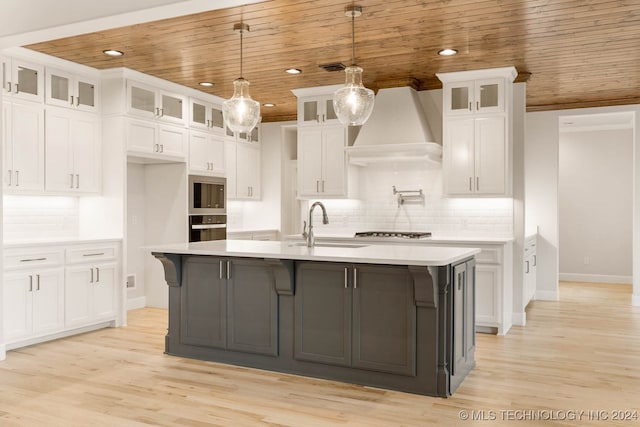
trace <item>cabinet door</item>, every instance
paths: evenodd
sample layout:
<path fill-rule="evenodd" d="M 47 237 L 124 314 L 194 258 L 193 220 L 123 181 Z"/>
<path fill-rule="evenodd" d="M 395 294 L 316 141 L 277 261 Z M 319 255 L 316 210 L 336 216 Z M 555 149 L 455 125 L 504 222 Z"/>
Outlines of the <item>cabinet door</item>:
<path fill-rule="evenodd" d="M 227 291 L 225 270 L 226 260 L 209 257 L 195 257 L 187 257 L 183 262 L 183 274 L 181 290 L 181 304 L 180 319 L 182 343 L 209 347 L 226 348 Z"/>
<path fill-rule="evenodd" d="M 322 128 L 318 126 L 303 128 L 298 129 L 298 196 L 315 196 L 320 194 L 320 187 L 322 178 L 323 134 Z"/>
<path fill-rule="evenodd" d="M 461 377 L 472 368 L 474 364 L 475 338 L 475 331 L 473 318 L 475 307 L 474 289 L 475 273 L 475 261 L 471 260 L 457 265 L 453 267 L 452 308 L 452 326 L 451 333 L 452 351 L 451 358 L 452 362 L 451 366 L 452 388 L 455 389 L 461 380 Z"/>
<path fill-rule="evenodd" d="M 209 158 L 211 163 L 211 167 L 210 172 L 215 175 L 224 176 L 226 169 L 225 144 L 224 137 L 216 135 L 209 136 L 208 147 Z"/>
<path fill-rule="evenodd" d="M 227 292 L 228 327 L 227 349 L 274 356 L 278 354 L 278 336 L 277 332 L 278 320 L 278 302 L 273 273 L 271 267 L 262 261 L 253 260 L 233 259 L 227 263 L 229 270 Z"/>
<path fill-rule="evenodd" d="M 236 167 L 237 175 L 236 179 L 237 193 L 237 198 L 254 199 L 260 199 L 260 147 L 249 143 L 237 143 L 237 160 Z"/>
<path fill-rule="evenodd" d="M 208 142 L 209 144 L 209 137 L 207 133 L 201 132 L 189 131 L 189 169 L 192 174 L 207 174 L 211 172 L 211 160 L 209 157 Z"/>
<path fill-rule="evenodd" d="M 74 84 L 75 96 L 75 106 L 80 110 L 94 112 L 99 109 L 100 104 L 99 99 L 98 80 L 96 79 L 85 77 L 76 77 Z"/>
<path fill-rule="evenodd" d="M 233 140 L 229 139 L 225 139 L 225 173 L 227 180 L 227 199 L 233 199 L 237 198 L 237 183 L 236 179 L 237 175 L 237 143 Z"/>
<path fill-rule="evenodd" d="M 73 171 L 76 181 L 74 186 L 76 191 L 87 192 L 98 192 L 100 187 L 101 164 L 100 127 L 100 118 L 93 114 L 81 113 L 76 113 L 76 118 L 73 123 L 72 136 L 73 134 Z"/>
<path fill-rule="evenodd" d="M 504 111 L 504 80 L 500 78 L 492 79 L 479 80 L 475 82 L 475 111 L 482 113 L 491 113 Z"/>
<path fill-rule="evenodd" d="M 139 120 L 135 120 L 129 119 L 127 125 L 127 147 L 129 152 L 153 153 L 158 151 L 157 138 L 157 126 L 155 123 Z"/>
<path fill-rule="evenodd" d="M 324 134 L 323 140 L 322 167 L 322 178 L 320 188 L 322 196 L 340 196 L 347 194 L 346 181 L 346 158 L 344 149 L 346 137 L 345 132 L 345 127 L 341 126 L 336 127 L 332 126 L 325 126 L 323 130 Z"/>
<path fill-rule="evenodd" d="M 181 158 L 186 158 L 187 136 L 187 131 L 183 128 L 173 126 L 159 125 L 158 128 L 158 138 L 159 154 Z"/>
<path fill-rule="evenodd" d="M 38 104 L 29 104 L 13 103 L 11 115 L 11 140 L 13 152 L 13 178 L 12 187 L 18 190 L 44 190 L 44 108 Z"/>
<path fill-rule="evenodd" d="M 4 292 L 3 303 L 4 338 L 7 342 L 27 336 L 31 333 L 33 326 L 32 299 L 33 291 L 33 279 L 31 275 L 25 272 L 5 274 L 3 288 Z"/>
<path fill-rule="evenodd" d="M 450 83 L 445 86 L 444 107 L 447 114 L 448 115 L 469 114 L 473 112 L 474 108 L 473 102 L 474 102 L 474 81 L 467 81 L 463 82 Z"/>
<path fill-rule="evenodd" d="M 58 269 L 37 271 L 34 275 L 33 284 L 33 331 L 37 333 L 40 332 L 51 332 L 64 327 L 64 271 L 62 267 Z"/>
<path fill-rule="evenodd" d="M 94 267 L 92 287 L 92 312 L 94 319 L 98 320 L 111 317 L 115 315 L 116 299 L 116 272 L 117 268 L 116 264 L 98 264 Z"/>
<path fill-rule="evenodd" d="M 186 98 L 182 95 L 171 93 L 164 91 L 159 91 L 159 101 L 160 107 L 159 116 L 161 120 L 179 124 L 186 124 Z"/>
<path fill-rule="evenodd" d="M 11 138 L 11 112 L 12 108 L 10 103 L 6 102 L 2 102 L 2 135 L 3 157 L 2 161 L 3 165 L 2 175 L 3 177 L 3 186 L 6 188 L 13 185 L 13 150 Z"/>
<path fill-rule="evenodd" d="M 208 129 L 210 125 L 209 109 L 210 107 L 208 103 L 194 99 L 190 99 L 190 116 L 189 125 L 193 128 Z"/>
<path fill-rule="evenodd" d="M 501 303 L 499 299 L 501 294 L 500 289 L 502 281 L 500 265 L 492 265 L 478 264 L 476 267 L 475 277 L 476 291 L 475 317 L 477 326 L 497 327 L 501 322 L 499 307 Z"/>
<path fill-rule="evenodd" d="M 156 104 L 156 89 L 152 87 L 135 82 L 129 81 L 127 83 L 127 112 L 133 114 L 150 119 L 154 119 L 161 114 L 159 108 Z"/>
<path fill-rule="evenodd" d="M 303 98 L 298 101 L 298 112 L 297 116 L 299 125 L 309 125 L 320 124 L 322 111 L 322 106 L 318 99 L 319 98 Z"/>
<path fill-rule="evenodd" d="M 73 112 L 69 110 L 57 108 L 52 108 L 48 107 L 46 113 L 46 123 L 45 132 L 46 150 L 47 154 L 45 159 L 46 167 L 46 172 L 45 187 L 47 191 L 73 191 L 75 186 L 75 179 L 73 167 L 73 147 L 72 147 Z"/>
<path fill-rule="evenodd" d="M 475 188 L 476 193 L 483 194 L 504 195 L 506 191 L 506 169 L 505 118 L 502 116 L 494 116 L 475 119 L 475 173 L 476 177 Z"/>
<path fill-rule="evenodd" d="M 358 265 L 353 268 L 353 351 L 352 367 L 411 376 L 416 376 L 416 313 L 413 280 L 406 267 Z"/>
<path fill-rule="evenodd" d="M 46 75 L 47 88 L 45 98 L 47 104 L 65 107 L 74 107 L 76 102 L 74 90 L 74 82 L 71 74 L 58 70 L 47 68 Z"/>
<path fill-rule="evenodd" d="M 26 62 L 20 60 L 12 59 L 12 81 L 13 85 L 12 92 L 12 97 L 32 101 L 43 102 L 44 75 L 44 71 L 42 66 Z"/>
<path fill-rule="evenodd" d="M 445 190 L 446 194 L 455 195 L 468 194 L 472 193 L 475 187 L 474 152 L 474 141 L 475 123 L 473 118 L 458 119 L 449 119 L 445 121 L 445 127 L 446 140 L 444 146 L 444 151 L 443 166 Z"/>
<path fill-rule="evenodd" d="M 70 327 L 89 323 L 92 319 L 92 294 L 91 283 L 93 272 L 91 266 L 66 267 L 65 290 L 64 294 L 65 300 L 65 326 Z"/>
<path fill-rule="evenodd" d="M 317 362 L 334 365 L 347 366 L 351 365 L 352 290 L 348 285 L 349 268 L 346 264 L 311 262 L 296 263 L 296 290 L 294 300 L 295 309 L 294 322 L 294 359 Z"/>

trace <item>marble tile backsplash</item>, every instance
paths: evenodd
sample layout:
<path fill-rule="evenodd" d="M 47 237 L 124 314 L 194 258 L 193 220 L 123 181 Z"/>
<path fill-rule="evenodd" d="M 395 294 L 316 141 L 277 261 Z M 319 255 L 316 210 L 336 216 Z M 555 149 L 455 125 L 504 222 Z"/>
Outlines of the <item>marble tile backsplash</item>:
<path fill-rule="evenodd" d="M 48 196 L 3 196 L 3 217 L 4 241 L 23 241 L 47 239 L 77 239 L 79 226 L 79 213 L 78 199 L 74 197 Z"/>

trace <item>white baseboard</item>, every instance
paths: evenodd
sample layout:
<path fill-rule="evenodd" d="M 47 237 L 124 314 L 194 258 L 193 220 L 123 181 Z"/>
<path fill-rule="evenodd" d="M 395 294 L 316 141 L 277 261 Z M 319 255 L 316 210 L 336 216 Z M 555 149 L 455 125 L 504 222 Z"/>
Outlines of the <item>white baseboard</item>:
<path fill-rule="evenodd" d="M 589 274 L 569 273 L 559 273 L 559 280 L 562 281 L 584 282 L 593 283 L 599 283 L 622 284 L 632 284 L 632 276 L 608 275 Z"/>
<path fill-rule="evenodd" d="M 521 312 L 523 313 L 513 313 L 512 315 L 512 319 L 513 325 L 520 326 L 525 326 L 526 324 L 526 312 Z"/>
<path fill-rule="evenodd" d="M 632 295 L 632 306 L 640 307 L 640 295 Z"/>
<path fill-rule="evenodd" d="M 554 301 L 558 301 L 559 299 L 559 295 L 558 291 L 548 291 L 536 290 L 535 295 L 533 299 L 536 300 Z"/>
<path fill-rule="evenodd" d="M 62 331 L 46 335 L 43 335 L 12 342 L 5 344 L 5 350 L 11 350 L 53 340 L 96 330 L 108 327 L 115 327 L 115 320 L 106 320 L 99 323 Z"/>
<path fill-rule="evenodd" d="M 146 297 L 137 297 L 139 298 L 135 298 L 127 299 L 127 311 L 146 307 Z"/>

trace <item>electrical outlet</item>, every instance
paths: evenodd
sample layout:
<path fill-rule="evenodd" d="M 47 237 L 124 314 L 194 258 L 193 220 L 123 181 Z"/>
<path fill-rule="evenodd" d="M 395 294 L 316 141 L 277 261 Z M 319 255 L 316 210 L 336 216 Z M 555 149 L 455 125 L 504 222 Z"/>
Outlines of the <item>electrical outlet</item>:
<path fill-rule="evenodd" d="M 590 261 L 590 258 L 587 256 L 585 256 L 583 260 L 584 265 L 589 265 Z"/>
<path fill-rule="evenodd" d="M 137 225 L 138 221 L 138 219 L 137 215 L 132 215 L 131 219 L 132 225 Z"/>
<path fill-rule="evenodd" d="M 132 274 L 127 276 L 126 285 L 127 288 L 135 288 L 136 282 L 136 276 Z"/>

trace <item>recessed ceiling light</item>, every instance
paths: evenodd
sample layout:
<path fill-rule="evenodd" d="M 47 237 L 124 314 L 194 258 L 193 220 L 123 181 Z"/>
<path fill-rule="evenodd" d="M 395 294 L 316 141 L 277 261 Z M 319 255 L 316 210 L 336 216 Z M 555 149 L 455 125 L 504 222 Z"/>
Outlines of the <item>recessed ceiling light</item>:
<path fill-rule="evenodd" d="M 302 73 L 302 70 L 295 68 L 289 68 L 285 70 L 286 73 L 291 74 L 298 74 Z"/>
<path fill-rule="evenodd" d="M 199 82 L 199 85 L 205 87 L 210 87 L 214 86 L 214 83 L 206 81 L 202 82 Z"/>
<path fill-rule="evenodd" d="M 266 107 L 275 107 L 276 104 L 272 103 L 264 103 L 263 106 Z"/>
<path fill-rule="evenodd" d="M 108 49 L 103 51 L 104 54 L 111 57 L 119 57 L 124 55 L 124 53 L 122 51 L 110 49 Z"/>
<path fill-rule="evenodd" d="M 438 52 L 439 55 L 442 56 L 452 56 L 457 54 L 458 52 L 456 49 L 446 48 L 439 51 Z"/>

